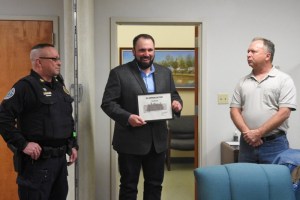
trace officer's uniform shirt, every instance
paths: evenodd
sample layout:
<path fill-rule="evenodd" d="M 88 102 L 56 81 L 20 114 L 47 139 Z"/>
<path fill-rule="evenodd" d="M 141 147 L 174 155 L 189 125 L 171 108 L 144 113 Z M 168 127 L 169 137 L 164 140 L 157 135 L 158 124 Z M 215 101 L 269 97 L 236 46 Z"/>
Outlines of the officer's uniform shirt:
<path fill-rule="evenodd" d="M 44 92 L 38 92 L 41 94 L 37 94 L 36 90 L 29 82 L 22 79 L 17 82 L 4 98 L 0 107 L 0 132 L 7 143 L 12 145 L 19 150 L 23 150 L 29 141 L 37 142 L 47 146 L 66 145 L 66 141 L 71 142 L 71 147 L 78 147 L 76 139 L 72 136 L 74 129 L 74 121 L 72 117 L 72 99 L 65 87 L 57 78 L 53 78 L 51 83 L 44 81 L 37 73 L 32 70 L 29 76 L 30 78 L 34 77 L 42 86 Z M 54 113 L 50 119 L 44 119 L 42 120 L 38 117 L 44 114 L 39 114 L 41 110 L 45 110 L 45 105 L 41 108 L 41 98 L 45 97 L 44 99 L 51 98 L 54 93 L 59 96 L 68 100 L 67 104 L 70 109 L 68 112 L 63 114 L 65 116 L 57 116 L 59 112 L 64 112 L 56 108 L 48 113 Z M 68 124 L 70 124 L 68 133 L 62 136 L 62 134 L 56 129 L 64 126 L 64 120 L 68 117 Z M 54 127 L 42 127 L 47 126 L 43 121 L 47 122 L 51 121 Z M 53 136 L 50 134 L 46 135 L 40 130 L 45 130 L 45 132 L 49 132 L 51 128 Z M 52 100 L 49 104 L 53 104 Z M 15 124 L 17 120 L 18 125 Z M 65 105 L 60 105 L 61 107 Z"/>

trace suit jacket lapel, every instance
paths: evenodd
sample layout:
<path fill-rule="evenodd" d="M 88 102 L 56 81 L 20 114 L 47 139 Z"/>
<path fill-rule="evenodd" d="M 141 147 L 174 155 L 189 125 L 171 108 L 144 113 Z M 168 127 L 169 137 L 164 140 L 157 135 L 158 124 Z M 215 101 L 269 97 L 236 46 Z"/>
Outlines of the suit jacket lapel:
<path fill-rule="evenodd" d="M 137 65 L 134 61 L 133 61 L 129 63 L 129 68 L 131 71 L 133 75 L 137 81 L 143 91 L 143 93 L 147 93 L 147 89 L 145 84 L 140 74 L 140 72 Z"/>
<path fill-rule="evenodd" d="M 154 63 L 155 70 L 154 75 L 154 77 L 155 91 L 159 93 L 160 91 L 161 93 L 161 81 L 165 79 L 164 74 L 160 72 L 159 66 L 158 68 Z"/>

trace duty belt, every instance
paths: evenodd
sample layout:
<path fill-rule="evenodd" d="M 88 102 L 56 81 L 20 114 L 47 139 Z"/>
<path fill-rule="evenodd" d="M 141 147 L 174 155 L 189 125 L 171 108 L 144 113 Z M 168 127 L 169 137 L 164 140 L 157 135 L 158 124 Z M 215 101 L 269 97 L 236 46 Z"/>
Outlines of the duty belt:
<path fill-rule="evenodd" d="M 56 147 L 42 146 L 42 152 L 40 157 L 41 159 L 45 159 L 49 158 L 65 156 L 67 151 L 67 146 Z"/>

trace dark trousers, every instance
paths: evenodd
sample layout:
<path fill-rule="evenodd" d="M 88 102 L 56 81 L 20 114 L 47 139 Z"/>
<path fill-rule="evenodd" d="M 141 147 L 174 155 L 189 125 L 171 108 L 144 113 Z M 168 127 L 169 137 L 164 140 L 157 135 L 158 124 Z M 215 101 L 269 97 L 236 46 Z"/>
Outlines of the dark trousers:
<path fill-rule="evenodd" d="M 144 187 L 143 200 L 160 200 L 161 198 L 162 184 L 164 176 L 164 170 L 165 152 L 161 153 L 156 153 L 153 147 L 148 154 L 144 155 L 135 155 L 118 153 L 119 171 L 121 176 L 120 181 L 119 200 L 137 200 L 137 187 L 140 173 L 141 169 L 143 170 L 144 180 Z"/>
<path fill-rule="evenodd" d="M 17 179 L 18 187 L 18 191 L 20 200 L 66 200 L 68 189 L 67 175 L 68 175 L 67 169 L 67 165 L 66 156 L 52 158 L 44 159 L 40 159 L 36 161 L 28 157 L 24 158 L 24 167 L 22 173 L 18 175 Z"/>

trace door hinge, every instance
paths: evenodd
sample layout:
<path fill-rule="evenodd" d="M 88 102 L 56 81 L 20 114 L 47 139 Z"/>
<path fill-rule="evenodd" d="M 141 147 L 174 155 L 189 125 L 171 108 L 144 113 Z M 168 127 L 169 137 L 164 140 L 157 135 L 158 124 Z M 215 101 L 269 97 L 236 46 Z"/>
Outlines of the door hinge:
<path fill-rule="evenodd" d="M 52 33 L 52 43 L 55 47 L 55 41 L 56 43 L 55 38 L 55 33 Z"/>

